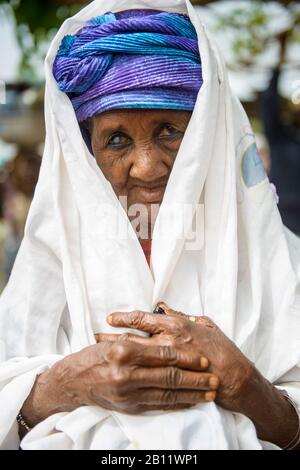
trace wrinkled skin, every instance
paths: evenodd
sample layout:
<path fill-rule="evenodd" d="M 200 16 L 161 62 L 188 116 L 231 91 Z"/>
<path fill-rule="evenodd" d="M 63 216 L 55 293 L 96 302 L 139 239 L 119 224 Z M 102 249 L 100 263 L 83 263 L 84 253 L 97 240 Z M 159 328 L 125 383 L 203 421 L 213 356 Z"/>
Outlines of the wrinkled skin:
<path fill-rule="evenodd" d="M 171 347 L 179 347 L 191 354 L 195 352 L 208 359 L 209 363 L 208 370 L 219 378 L 220 384 L 216 397 L 216 403 L 230 411 L 241 412 L 240 397 L 253 372 L 254 366 L 228 338 L 223 333 L 212 320 L 206 317 L 194 317 L 195 321 L 190 321 L 188 317 L 182 313 L 173 310 L 164 303 L 158 304 L 165 309 L 166 315 L 154 315 L 150 313 L 137 311 L 129 313 L 114 313 L 109 318 L 110 326 L 135 328 L 153 335 L 148 338 L 127 333 L 119 335 L 107 334 L 97 334 L 95 339 L 99 342 L 105 341 L 120 342 L 128 340 L 146 347 L 152 345 L 163 345 Z"/>
<path fill-rule="evenodd" d="M 22 408 L 22 414 L 27 417 L 28 423 L 32 426 L 54 413 L 62 411 L 71 411 L 81 405 L 97 405 L 107 409 L 132 414 L 158 409 L 165 410 L 186 408 L 202 402 L 214 400 L 219 383 L 218 379 L 214 374 L 207 372 L 208 362 L 206 358 L 197 352 L 191 352 L 185 348 L 156 345 L 142 347 L 134 342 L 126 341 L 122 337 L 122 341 L 111 342 L 104 341 L 67 357 L 39 376 L 32 392 Z"/>
<path fill-rule="evenodd" d="M 126 205 L 125 209 L 130 220 L 135 219 L 136 205 L 142 205 L 144 211 L 140 213 L 141 224 L 136 231 L 138 238 L 150 238 L 154 227 L 155 218 L 163 198 L 167 183 L 175 161 L 178 151 L 191 116 L 191 112 L 168 110 L 128 110 L 124 109 L 104 113 L 94 118 L 90 125 L 92 149 L 97 162 L 104 175 L 111 184 L 114 191 L 121 203 L 126 198 Z M 154 215 L 151 222 L 151 210 Z"/>

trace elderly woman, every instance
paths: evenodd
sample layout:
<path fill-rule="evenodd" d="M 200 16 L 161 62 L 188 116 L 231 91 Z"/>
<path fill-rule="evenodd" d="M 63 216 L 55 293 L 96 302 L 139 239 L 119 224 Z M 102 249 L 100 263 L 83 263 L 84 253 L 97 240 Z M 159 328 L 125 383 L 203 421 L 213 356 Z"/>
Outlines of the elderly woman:
<path fill-rule="evenodd" d="M 141 3 L 124 0 L 95 1 L 63 25 L 50 49 L 46 64 L 46 114 L 47 138 L 41 172 L 21 248 L 9 283 L 1 299 L 0 438 L 1 448 L 45 449 L 226 449 L 299 448 L 300 358 L 299 241 L 282 226 L 273 192 L 259 160 L 253 134 L 241 105 L 231 94 L 224 65 L 216 48 L 187 0 L 145 0 Z"/>

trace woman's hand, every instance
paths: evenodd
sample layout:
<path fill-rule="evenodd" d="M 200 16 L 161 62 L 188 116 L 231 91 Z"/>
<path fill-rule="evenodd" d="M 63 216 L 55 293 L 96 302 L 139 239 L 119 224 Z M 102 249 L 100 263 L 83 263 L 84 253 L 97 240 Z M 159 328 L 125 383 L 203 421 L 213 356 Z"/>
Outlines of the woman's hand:
<path fill-rule="evenodd" d="M 149 313 L 137 311 L 128 313 L 114 313 L 108 317 L 108 321 L 111 326 L 133 328 L 149 333 L 153 336 L 147 338 L 127 333 L 122 335 L 104 334 L 96 334 L 97 341 L 131 341 L 146 347 L 152 345 L 162 345 L 181 348 L 188 354 L 197 353 L 207 358 L 209 362 L 209 371 L 218 377 L 220 381 L 220 386 L 217 393 L 216 403 L 231 411 L 241 412 L 241 399 L 243 395 L 243 390 L 253 372 L 254 366 L 216 325 L 208 317 L 190 317 L 180 312 L 175 311 L 163 303 L 158 304 L 164 309 L 166 315 L 156 315 Z"/>
<path fill-rule="evenodd" d="M 151 334 L 153 336 L 147 338 L 127 333 L 122 335 L 110 334 L 96 334 L 96 341 L 126 342 L 131 341 L 145 348 L 150 345 L 166 345 L 170 347 L 178 347 L 189 355 L 197 353 L 207 358 L 209 362 L 209 371 L 219 378 L 220 383 L 215 400 L 218 405 L 233 412 L 238 412 L 250 418 L 255 425 L 258 437 L 263 440 L 271 442 L 283 448 L 295 437 L 298 426 L 298 419 L 294 409 L 276 388 L 265 378 L 261 374 L 226 335 L 208 317 L 192 317 L 173 310 L 161 301 L 158 305 L 164 309 L 166 315 L 159 315 L 138 311 L 127 313 L 113 313 L 108 318 L 108 322 L 111 326 L 137 329 Z"/>
<path fill-rule="evenodd" d="M 142 348 L 138 344 L 128 341 L 113 343 L 105 341 L 76 353 L 68 356 L 37 378 L 36 383 L 21 412 L 28 424 L 33 426 L 56 412 L 69 411 L 83 405 L 98 405 L 106 409 L 133 414 L 151 410 L 169 410 L 185 408 L 201 402 L 214 400 L 218 386 L 218 379 L 214 374 L 206 372 L 208 365 L 208 360 L 196 351 L 190 351 L 177 347 L 158 345 L 147 345 Z"/>

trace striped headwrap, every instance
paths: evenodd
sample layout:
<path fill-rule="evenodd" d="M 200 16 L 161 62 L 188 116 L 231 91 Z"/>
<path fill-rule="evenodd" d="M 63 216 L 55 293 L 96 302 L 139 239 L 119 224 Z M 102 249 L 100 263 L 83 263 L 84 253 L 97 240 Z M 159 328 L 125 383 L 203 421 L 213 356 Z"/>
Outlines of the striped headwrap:
<path fill-rule="evenodd" d="M 192 24 L 186 15 L 150 10 L 128 10 L 120 13 L 109 13 L 93 18 L 75 35 L 64 37 L 53 66 L 53 72 L 60 90 L 68 94 L 72 102 L 79 122 L 111 109 L 130 108 L 169 109 L 193 111 L 198 92 L 203 82 L 197 35 Z"/>

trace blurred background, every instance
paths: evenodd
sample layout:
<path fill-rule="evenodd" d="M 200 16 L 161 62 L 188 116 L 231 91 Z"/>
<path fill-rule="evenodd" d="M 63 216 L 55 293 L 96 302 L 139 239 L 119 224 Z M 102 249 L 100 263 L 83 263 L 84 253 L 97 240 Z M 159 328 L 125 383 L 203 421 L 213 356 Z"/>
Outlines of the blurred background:
<path fill-rule="evenodd" d="M 250 118 L 256 134 L 258 148 L 270 179 L 276 187 L 279 198 L 279 207 L 284 223 L 294 232 L 300 236 L 300 2 L 281 1 L 277 2 L 241 0 L 206 1 L 194 0 L 202 21 L 216 38 L 227 63 L 232 88 L 241 100 Z M 45 131 L 43 112 L 44 84 L 43 62 L 48 46 L 62 22 L 89 2 L 84 0 L 0 0 L 0 290 L 5 286 L 22 238 L 27 215 L 37 180 L 42 156 Z"/>

